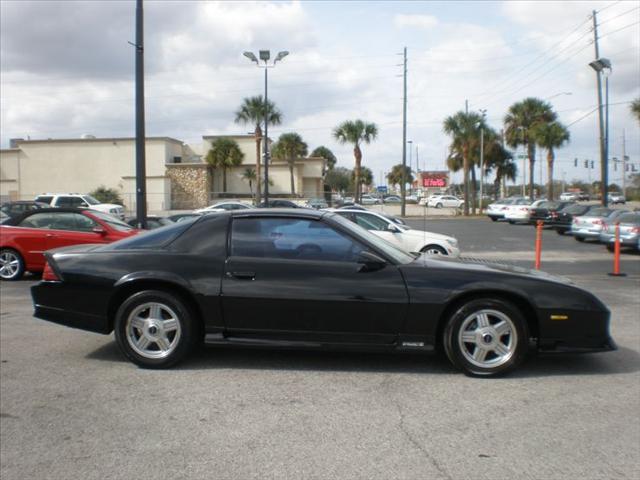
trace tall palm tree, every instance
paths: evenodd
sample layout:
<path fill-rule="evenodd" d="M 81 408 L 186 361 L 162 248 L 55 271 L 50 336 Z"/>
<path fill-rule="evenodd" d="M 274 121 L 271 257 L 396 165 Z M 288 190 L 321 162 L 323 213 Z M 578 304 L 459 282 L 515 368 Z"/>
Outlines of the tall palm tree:
<path fill-rule="evenodd" d="M 267 119 L 269 125 L 279 125 L 282 120 L 282 114 L 277 108 L 273 102 L 268 101 L 266 107 L 262 95 L 244 98 L 242 104 L 235 113 L 235 122 L 241 124 L 250 124 L 255 126 L 254 133 L 256 144 L 256 175 L 260 179 L 261 171 L 261 152 L 262 128 L 265 116 L 265 110 L 268 114 Z M 257 182 L 256 200 L 258 204 L 261 199 L 261 182 Z"/>
<path fill-rule="evenodd" d="M 249 167 L 244 170 L 244 171 L 241 177 L 242 179 L 243 180 L 248 182 L 249 184 L 251 196 L 253 199 L 253 191 L 252 187 L 257 178 L 256 174 L 255 169 Z"/>
<path fill-rule="evenodd" d="M 312 157 L 320 157 L 325 159 L 327 163 L 327 170 L 332 170 L 337 162 L 337 159 L 331 150 L 324 146 L 320 146 L 313 150 L 313 152 L 309 155 Z"/>
<path fill-rule="evenodd" d="M 640 97 L 632 101 L 631 106 L 631 111 L 638 121 L 640 124 Z"/>
<path fill-rule="evenodd" d="M 345 121 L 334 129 L 333 134 L 334 138 L 341 144 L 349 143 L 354 145 L 355 170 L 354 168 L 355 184 L 354 199 L 357 203 L 360 199 L 361 185 L 360 179 L 361 173 L 362 152 L 360 146 L 363 143 L 369 144 L 378 137 L 378 128 L 376 124 L 372 123 L 367 123 L 359 119 L 352 121 Z"/>
<path fill-rule="evenodd" d="M 547 190 L 548 200 L 554 200 L 553 183 L 553 169 L 555 157 L 554 149 L 560 148 L 570 140 L 570 134 L 567 128 L 558 121 L 548 123 L 541 123 L 537 125 L 533 131 L 534 137 L 538 146 L 547 150 L 548 183 Z"/>
<path fill-rule="evenodd" d="M 306 157 L 308 153 L 308 147 L 299 134 L 295 133 L 284 133 L 279 138 L 272 148 L 272 153 L 273 157 L 287 162 L 290 174 L 291 194 L 295 195 L 294 169 L 296 160 L 302 157 Z"/>
<path fill-rule="evenodd" d="M 529 97 L 510 106 L 507 114 L 504 119 L 506 140 L 510 147 L 517 148 L 520 144 L 526 148 L 529 161 L 529 169 L 530 177 L 529 194 L 532 201 L 534 200 L 534 174 L 536 142 L 534 135 L 534 130 L 539 124 L 553 122 L 557 119 L 557 115 L 553 110 L 551 104 L 539 99 L 533 97 Z"/>
<path fill-rule="evenodd" d="M 240 165 L 244 156 L 244 154 L 235 140 L 223 137 L 215 140 L 212 145 L 206 156 L 206 160 L 211 168 L 221 168 L 223 171 L 223 193 L 226 193 L 227 187 L 227 181 L 226 172 L 228 168 Z"/>
<path fill-rule="evenodd" d="M 360 172 L 360 190 L 362 191 L 362 186 L 371 186 L 373 183 L 373 172 L 369 168 L 362 166 Z M 355 170 L 352 170 L 351 173 L 350 183 L 349 186 L 355 190 Z"/>
<path fill-rule="evenodd" d="M 517 172 L 517 168 L 512 155 L 508 150 L 504 148 L 500 137 L 496 136 L 489 144 L 485 146 L 484 160 L 486 169 L 485 174 L 495 171 L 495 179 L 494 183 L 495 187 L 496 195 L 500 192 L 502 196 L 505 196 L 505 181 L 508 179 L 515 180 Z"/>
<path fill-rule="evenodd" d="M 480 132 L 480 128 L 486 128 L 483 117 L 479 114 L 474 112 L 468 112 L 459 111 L 455 115 L 447 117 L 444 122 L 443 127 L 444 132 L 452 137 L 452 142 L 450 146 L 450 158 L 462 159 L 463 177 L 464 201 L 464 215 L 469 215 L 469 174 L 471 166 L 473 151 L 475 150 L 474 145 L 479 144 Z"/>
<path fill-rule="evenodd" d="M 386 178 L 390 185 L 402 185 L 403 178 L 409 183 L 413 183 L 414 179 L 412 175 L 410 167 L 408 165 L 404 167 L 404 176 L 403 173 L 403 164 L 398 164 L 393 166 L 390 172 L 388 173 Z"/>

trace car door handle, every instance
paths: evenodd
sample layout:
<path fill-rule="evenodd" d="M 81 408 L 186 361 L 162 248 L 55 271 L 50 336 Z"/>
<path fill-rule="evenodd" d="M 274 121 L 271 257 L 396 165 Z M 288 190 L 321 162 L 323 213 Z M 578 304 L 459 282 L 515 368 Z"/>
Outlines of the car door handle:
<path fill-rule="evenodd" d="M 255 272 L 245 271 L 236 271 L 232 272 L 228 272 L 226 273 L 227 277 L 242 280 L 255 280 Z"/>

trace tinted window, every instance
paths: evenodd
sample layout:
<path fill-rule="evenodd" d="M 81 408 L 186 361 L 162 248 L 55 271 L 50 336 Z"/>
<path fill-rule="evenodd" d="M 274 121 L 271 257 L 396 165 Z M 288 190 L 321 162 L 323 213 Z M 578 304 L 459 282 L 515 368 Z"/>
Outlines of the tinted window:
<path fill-rule="evenodd" d="M 360 226 L 368 230 L 375 230 L 382 231 L 386 230 L 390 222 L 388 220 L 382 219 L 374 215 L 365 213 L 355 213 L 356 223 Z"/>
<path fill-rule="evenodd" d="M 165 227 L 143 233 L 118 241 L 102 248 L 105 250 L 141 249 L 148 249 L 159 248 L 169 244 L 189 228 L 197 219 L 189 219 L 179 223 L 175 223 Z"/>
<path fill-rule="evenodd" d="M 628 224 L 640 224 L 640 214 L 632 213 L 627 213 L 618 217 L 618 221 L 621 223 Z"/>
<path fill-rule="evenodd" d="M 19 226 L 25 227 L 62 230 L 75 231 L 90 231 L 98 225 L 91 219 L 79 213 L 63 212 L 57 213 L 53 211 L 48 213 L 37 213 L 28 217 L 21 222 Z"/>
<path fill-rule="evenodd" d="M 37 228 L 53 228 L 52 226 L 55 222 L 55 218 L 54 213 L 50 212 L 46 213 L 37 213 L 29 216 L 21 221 L 18 226 L 22 227 Z"/>
<path fill-rule="evenodd" d="M 355 262 L 359 254 L 365 247 L 320 221 L 304 219 L 276 218 L 241 218 L 233 220 L 231 247 L 231 254 L 235 256 L 288 259 Z"/>
<path fill-rule="evenodd" d="M 87 206 L 85 202 L 79 197 L 61 196 L 57 198 L 56 205 L 58 207 L 76 207 Z"/>
<path fill-rule="evenodd" d="M 581 214 L 587 211 L 589 207 L 587 207 L 579 205 L 572 205 L 565 207 L 562 211 L 563 213 L 576 214 Z"/>
<path fill-rule="evenodd" d="M 594 209 L 589 210 L 588 214 L 589 216 L 600 217 L 605 217 L 609 216 L 612 212 L 613 211 L 612 209 L 604 208 L 592 208 Z"/>
<path fill-rule="evenodd" d="M 111 215 L 101 212 L 93 210 L 91 210 L 91 215 L 95 216 L 105 223 L 106 223 L 112 228 L 119 231 L 130 231 L 133 227 L 120 220 L 116 218 Z"/>
<path fill-rule="evenodd" d="M 35 201 L 40 202 L 46 203 L 47 204 L 51 204 L 51 202 L 53 198 L 52 196 L 40 196 L 36 197 Z"/>

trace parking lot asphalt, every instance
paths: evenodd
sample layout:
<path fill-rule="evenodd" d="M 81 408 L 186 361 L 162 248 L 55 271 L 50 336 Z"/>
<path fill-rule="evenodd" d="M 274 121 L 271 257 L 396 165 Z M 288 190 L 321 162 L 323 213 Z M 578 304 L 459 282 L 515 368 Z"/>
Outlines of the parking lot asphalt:
<path fill-rule="evenodd" d="M 323 479 L 426 479 L 597 479 L 640 478 L 640 283 L 638 254 L 622 255 L 628 277 L 612 278 L 606 275 L 611 255 L 599 245 L 586 245 L 545 230 L 543 241 L 543 268 L 564 275 L 599 296 L 612 310 L 612 334 L 619 346 L 618 351 L 594 355 L 531 356 L 518 372 L 502 379 L 471 379 L 457 372 L 440 356 L 368 354 L 207 348 L 177 368 L 167 371 L 140 370 L 122 358 L 112 338 L 62 327 L 33 318 L 28 289 L 34 279 L 0 284 L 0 473 L 2 479 L 129 479 L 133 478 L 186 479 L 312 478 Z M 428 230 L 456 235 L 465 255 L 523 264 L 531 263 L 526 255 L 533 247 L 533 229 L 482 220 L 428 220 Z"/>

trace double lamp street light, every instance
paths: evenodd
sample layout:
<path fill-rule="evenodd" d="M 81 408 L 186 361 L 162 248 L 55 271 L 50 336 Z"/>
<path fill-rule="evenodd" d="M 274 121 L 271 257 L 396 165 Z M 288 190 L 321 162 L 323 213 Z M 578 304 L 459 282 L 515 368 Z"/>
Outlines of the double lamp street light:
<path fill-rule="evenodd" d="M 268 206 L 269 198 L 269 176 L 268 172 L 269 160 L 268 123 L 269 114 L 268 99 L 268 69 L 273 68 L 278 61 L 280 61 L 290 53 L 287 51 L 280 51 L 274 59 L 272 64 L 269 64 L 270 56 L 270 50 L 259 50 L 259 60 L 255 54 L 249 51 L 245 51 L 243 55 L 248 58 L 260 68 L 264 68 L 264 108 L 263 112 L 264 120 L 264 145 L 263 149 L 264 165 L 264 201 L 266 206 Z"/>

